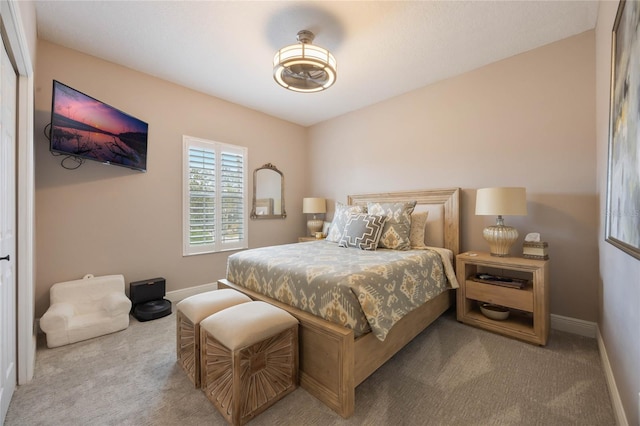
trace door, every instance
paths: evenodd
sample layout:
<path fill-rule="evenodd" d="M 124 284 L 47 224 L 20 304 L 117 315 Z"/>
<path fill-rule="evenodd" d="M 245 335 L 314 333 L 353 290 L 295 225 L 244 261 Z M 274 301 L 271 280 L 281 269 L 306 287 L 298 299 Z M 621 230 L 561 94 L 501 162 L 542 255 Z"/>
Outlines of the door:
<path fill-rule="evenodd" d="M 16 157 L 15 153 L 16 107 L 17 77 L 0 37 L 0 45 L 2 49 L 0 64 L 0 259 L 0 418 L 0 424 L 3 424 L 16 383 L 16 361 L 17 345 L 16 330 L 17 326 L 16 305 L 16 282 L 15 269 L 16 261 L 15 257 L 16 247 L 15 233 L 16 223 L 16 196 L 15 171 Z"/>

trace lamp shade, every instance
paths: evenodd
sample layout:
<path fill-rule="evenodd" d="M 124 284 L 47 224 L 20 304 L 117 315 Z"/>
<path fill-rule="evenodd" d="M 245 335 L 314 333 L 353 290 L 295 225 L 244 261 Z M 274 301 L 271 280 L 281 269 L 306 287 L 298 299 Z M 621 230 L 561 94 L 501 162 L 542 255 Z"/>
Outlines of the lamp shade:
<path fill-rule="evenodd" d="M 497 187 L 495 188 L 483 188 L 477 190 L 475 215 L 527 215 L 526 194 L 526 189 L 522 187 Z"/>
<path fill-rule="evenodd" d="M 326 213 L 326 203 L 324 198 L 303 198 L 303 213 L 309 214 L 313 214 Z"/>

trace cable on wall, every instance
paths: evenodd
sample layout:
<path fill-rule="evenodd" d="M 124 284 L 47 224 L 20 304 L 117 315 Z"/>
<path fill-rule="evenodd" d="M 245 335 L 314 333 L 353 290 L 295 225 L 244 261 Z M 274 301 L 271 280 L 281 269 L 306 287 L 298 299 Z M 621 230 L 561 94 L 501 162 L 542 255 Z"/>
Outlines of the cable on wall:
<path fill-rule="evenodd" d="M 51 155 L 55 157 L 64 156 L 60 163 L 61 167 L 67 170 L 74 170 L 80 167 L 85 161 L 83 158 L 71 155 L 67 155 L 54 152 L 50 151 Z M 51 136 L 51 123 L 48 123 L 43 130 L 45 138 L 50 142 Z M 70 164 L 69 162 L 74 162 Z"/>

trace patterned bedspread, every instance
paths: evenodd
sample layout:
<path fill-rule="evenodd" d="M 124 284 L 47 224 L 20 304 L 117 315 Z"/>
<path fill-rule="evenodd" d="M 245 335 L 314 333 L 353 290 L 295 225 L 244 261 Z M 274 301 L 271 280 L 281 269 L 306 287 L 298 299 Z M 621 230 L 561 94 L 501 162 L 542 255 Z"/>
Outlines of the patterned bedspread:
<path fill-rule="evenodd" d="M 384 340 L 391 327 L 406 314 L 448 289 L 458 287 L 449 258 L 450 253 L 445 250 L 414 250 L 404 251 L 381 249 L 369 251 L 341 247 L 325 240 L 252 249 L 231 255 L 228 260 L 227 279 L 234 283 L 343 326 L 353 329 L 356 337 L 372 330 L 378 339 Z"/>

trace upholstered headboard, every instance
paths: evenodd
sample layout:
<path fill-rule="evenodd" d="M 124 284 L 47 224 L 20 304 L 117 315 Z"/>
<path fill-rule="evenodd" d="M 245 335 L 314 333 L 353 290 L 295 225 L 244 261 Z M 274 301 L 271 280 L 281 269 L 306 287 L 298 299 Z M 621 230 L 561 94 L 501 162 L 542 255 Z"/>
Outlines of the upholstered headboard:
<path fill-rule="evenodd" d="M 348 205 L 362 205 L 366 206 L 368 202 L 403 202 L 415 200 L 417 202 L 414 212 L 429 211 L 426 229 L 425 238 L 427 245 L 446 248 L 452 251 L 454 256 L 458 254 L 460 245 L 459 224 L 460 213 L 459 188 L 443 189 L 399 192 L 355 195 L 348 195 Z"/>

